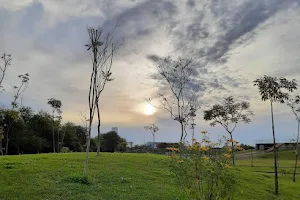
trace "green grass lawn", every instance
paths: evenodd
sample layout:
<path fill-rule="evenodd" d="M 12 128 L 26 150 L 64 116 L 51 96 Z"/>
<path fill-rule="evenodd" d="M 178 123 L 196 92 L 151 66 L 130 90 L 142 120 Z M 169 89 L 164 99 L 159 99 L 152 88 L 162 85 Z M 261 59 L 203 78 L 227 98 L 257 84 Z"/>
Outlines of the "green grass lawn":
<path fill-rule="evenodd" d="M 168 158 L 164 156 L 148 154 L 135 154 L 103 153 L 100 159 L 96 159 L 96 154 L 92 153 L 90 157 L 88 172 L 88 183 L 82 177 L 82 171 L 84 160 L 84 153 L 72 153 L 68 154 L 44 154 L 34 155 L 4 156 L 0 157 L 0 200 L 13 200 L 17 199 L 22 200 L 47 200 L 67 199 L 106 200 L 168 200 L 185 199 L 180 187 L 177 183 L 173 174 L 169 172 L 168 162 Z M 240 177 L 236 199 L 258 200 L 271 199 L 286 200 L 299 199 L 300 195 L 300 167 L 298 177 L 299 181 L 295 183 L 292 182 L 292 173 L 293 160 L 290 159 L 284 160 L 279 157 L 280 161 L 280 196 L 276 199 L 273 194 L 274 182 L 272 172 L 272 159 L 268 158 L 255 158 L 254 167 L 250 167 L 250 160 L 238 160 L 236 170 Z"/>

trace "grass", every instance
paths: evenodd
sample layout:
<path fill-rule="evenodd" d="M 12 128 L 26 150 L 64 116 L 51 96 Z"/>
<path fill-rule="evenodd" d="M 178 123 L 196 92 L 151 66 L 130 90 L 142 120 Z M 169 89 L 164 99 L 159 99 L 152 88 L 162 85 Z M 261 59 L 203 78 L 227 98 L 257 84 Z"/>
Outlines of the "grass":
<path fill-rule="evenodd" d="M 180 187 L 177 183 L 173 174 L 169 172 L 168 159 L 166 156 L 148 154 L 132 154 L 106 153 L 102 154 L 100 159 L 96 159 L 96 154 L 92 153 L 90 158 L 87 178 L 82 176 L 82 172 L 84 157 L 84 153 L 70 153 L 68 154 L 47 154 L 31 155 L 9 156 L 0 157 L 0 200 L 21 200 L 62 199 L 66 200 L 70 199 L 93 200 L 150 200 L 155 199 L 168 200 L 185 199 Z M 270 199 L 285 200 L 299 199 L 300 193 L 300 168 L 296 183 L 292 182 L 293 160 L 289 159 L 284 160 L 285 156 L 279 156 L 280 161 L 279 168 L 281 170 L 279 178 L 280 184 L 280 196 L 276 198 L 273 194 L 274 183 L 272 161 L 269 157 L 259 158 L 255 158 L 254 163 L 254 167 L 250 167 L 251 160 L 238 160 L 236 170 L 240 177 L 240 181 L 236 195 L 236 199 L 259 200 L 266 200 Z"/>

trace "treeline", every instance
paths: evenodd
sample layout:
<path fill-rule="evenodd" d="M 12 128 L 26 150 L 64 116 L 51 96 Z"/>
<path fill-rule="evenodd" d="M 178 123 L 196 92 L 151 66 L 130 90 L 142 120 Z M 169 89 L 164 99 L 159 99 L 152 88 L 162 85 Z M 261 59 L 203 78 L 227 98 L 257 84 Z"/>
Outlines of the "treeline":
<path fill-rule="evenodd" d="M 47 153 L 55 151 L 56 152 L 67 152 L 71 151 L 78 152 L 82 152 L 86 150 L 87 128 L 73 123 L 72 122 L 62 123 L 60 118 L 55 118 L 49 113 L 44 111 L 40 111 L 36 113 L 29 107 L 23 107 L 14 110 L 12 109 L 0 109 L 0 147 L 2 155 L 28 154 L 41 153 Z M 101 150 L 110 152 L 119 151 L 125 151 L 126 145 L 127 143 L 125 139 L 120 137 L 116 132 L 109 132 L 105 134 L 102 134 L 100 138 L 101 146 Z M 91 138 L 91 147 L 90 151 L 96 151 L 97 149 L 96 142 L 98 138 Z"/>

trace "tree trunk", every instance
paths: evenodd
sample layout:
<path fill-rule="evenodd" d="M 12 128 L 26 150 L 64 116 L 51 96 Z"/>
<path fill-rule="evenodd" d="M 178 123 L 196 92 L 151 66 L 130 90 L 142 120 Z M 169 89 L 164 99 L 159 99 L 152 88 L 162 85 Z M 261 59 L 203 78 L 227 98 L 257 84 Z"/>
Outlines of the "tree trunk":
<path fill-rule="evenodd" d="M 100 113 L 99 104 L 99 100 L 96 101 L 97 112 L 98 120 L 98 124 L 97 128 L 98 132 L 97 147 L 97 157 L 99 157 L 100 153 Z"/>
<path fill-rule="evenodd" d="M 193 146 L 194 142 L 194 126 L 192 129 L 192 143 L 191 143 Z"/>
<path fill-rule="evenodd" d="M 84 170 L 83 173 L 85 177 L 86 175 L 86 173 L 88 165 L 88 161 L 89 157 L 88 158 L 90 149 L 90 144 L 91 132 L 92 120 L 90 120 L 89 124 L 89 128 L 87 137 L 87 141 L 86 154 L 85 162 L 84 166 Z"/>
<path fill-rule="evenodd" d="M 52 137 L 53 141 L 53 153 L 55 153 L 55 137 L 54 133 L 55 135 L 54 124 L 54 112 L 53 110 L 52 117 L 53 123 L 52 124 L 53 128 L 52 126 L 52 133 L 53 139 Z"/>
<path fill-rule="evenodd" d="M 253 162 L 253 149 L 251 149 L 251 167 L 254 167 Z"/>
<path fill-rule="evenodd" d="M 180 143 L 184 142 L 183 141 L 184 131 L 184 126 L 182 122 L 180 122 L 181 126 L 181 134 Z"/>
<path fill-rule="evenodd" d="M 8 155 L 8 151 L 9 139 L 9 132 L 7 132 L 6 137 L 6 144 L 5 151 L 5 155 Z"/>
<path fill-rule="evenodd" d="M 153 133 L 152 132 L 153 136 L 153 153 L 155 153 L 155 134 Z"/>
<path fill-rule="evenodd" d="M 57 131 L 58 136 L 56 137 L 58 137 L 57 142 L 58 140 L 57 149 L 58 154 L 60 151 L 59 138 L 59 131 Z"/>
<path fill-rule="evenodd" d="M 232 133 L 229 133 L 230 135 L 232 147 L 232 163 L 234 167 L 235 165 L 235 157 L 234 150 L 235 152 L 233 139 Z"/>
<path fill-rule="evenodd" d="M 273 107 L 273 102 L 271 99 L 271 109 L 272 125 L 273 140 L 274 150 L 274 165 L 275 181 L 275 195 L 279 195 L 279 191 L 278 178 L 278 162 L 277 160 L 278 158 L 277 153 L 278 155 L 278 150 L 276 146 L 275 130 L 274 125 Z"/>
<path fill-rule="evenodd" d="M 300 120 L 298 120 L 298 127 L 297 138 L 296 143 L 295 158 L 295 163 L 293 177 L 293 181 L 296 182 L 296 172 L 297 168 L 298 154 L 299 140 L 299 132 Z"/>
<path fill-rule="evenodd" d="M 3 151 L 2 142 L 2 138 L 0 138 L 0 151 L 1 155 L 3 155 Z M 1 134 L 0 137 L 2 137 Z"/>

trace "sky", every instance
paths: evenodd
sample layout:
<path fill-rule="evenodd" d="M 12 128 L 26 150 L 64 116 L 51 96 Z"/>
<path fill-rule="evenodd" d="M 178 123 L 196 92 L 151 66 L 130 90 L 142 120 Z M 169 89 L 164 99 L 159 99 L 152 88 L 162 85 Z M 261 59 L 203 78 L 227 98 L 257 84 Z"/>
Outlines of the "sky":
<path fill-rule="evenodd" d="M 239 124 L 233 135 L 235 139 L 243 143 L 252 144 L 257 140 L 272 138 L 269 102 L 262 102 L 257 89 L 253 85 L 252 81 L 264 75 L 279 76 L 300 81 L 300 61 L 299 57 L 300 47 L 300 0 L 172 0 L 4 0 L 0 0 L 0 51 L 12 54 L 12 64 L 8 70 L 3 85 L 6 90 L 0 94 L 0 105 L 9 106 L 12 98 L 11 86 L 18 84 L 17 75 L 27 73 L 31 74 L 28 88 L 22 97 L 24 106 L 30 106 L 36 111 L 42 110 L 51 111 L 46 99 L 53 97 L 62 101 L 63 120 L 81 124 L 77 111 L 88 111 L 88 97 L 89 79 L 92 68 L 90 56 L 84 45 L 88 43 L 87 27 L 91 26 L 100 27 L 107 31 L 111 31 L 118 20 L 120 25 L 115 32 L 115 38 L 124 40 L 124 43 L 115 56 L 112 70 L 114 81 L 109 82 L 100 100 L 102 123 L 102 132 L 109 131 L 113 127 L 118 127 L 120 135 L 135 144 L 141 144 L 152 140 L 152 135 L 142 128 L 149 123 L 156 123 L 160 129 L 156 136 L 156 140 L 162 142 L 177 142 L 180 138 L 180 126 L 162 109 L 149 116 L 144 114 L 145 98 L 153 96 L 157 91 L 156 82 L 150 78 L 157 68 L 147 57 L 153 54 L 160 56 L 191 56 L 199 60 L 199 82 L 206 85 L 201 92 L 202 108 L 197 115 L 196 124 L 196 138 L 201 139 L 201 130 L 208 130 L 212 138 L 227 134 L 220 126 L 212 127 L 203 120 L 203 110 L 222 100 L 225 96 L 233 95 L 237 100 L 250 102 L 255 115 L 250 124 Z M 296 137 L 297 125 L 290 109 L 285 105 L 275 104 L 276 135 L 280 141 Z M 96 123 L 94 123 L 92 135 L 96 135 Z"/>

